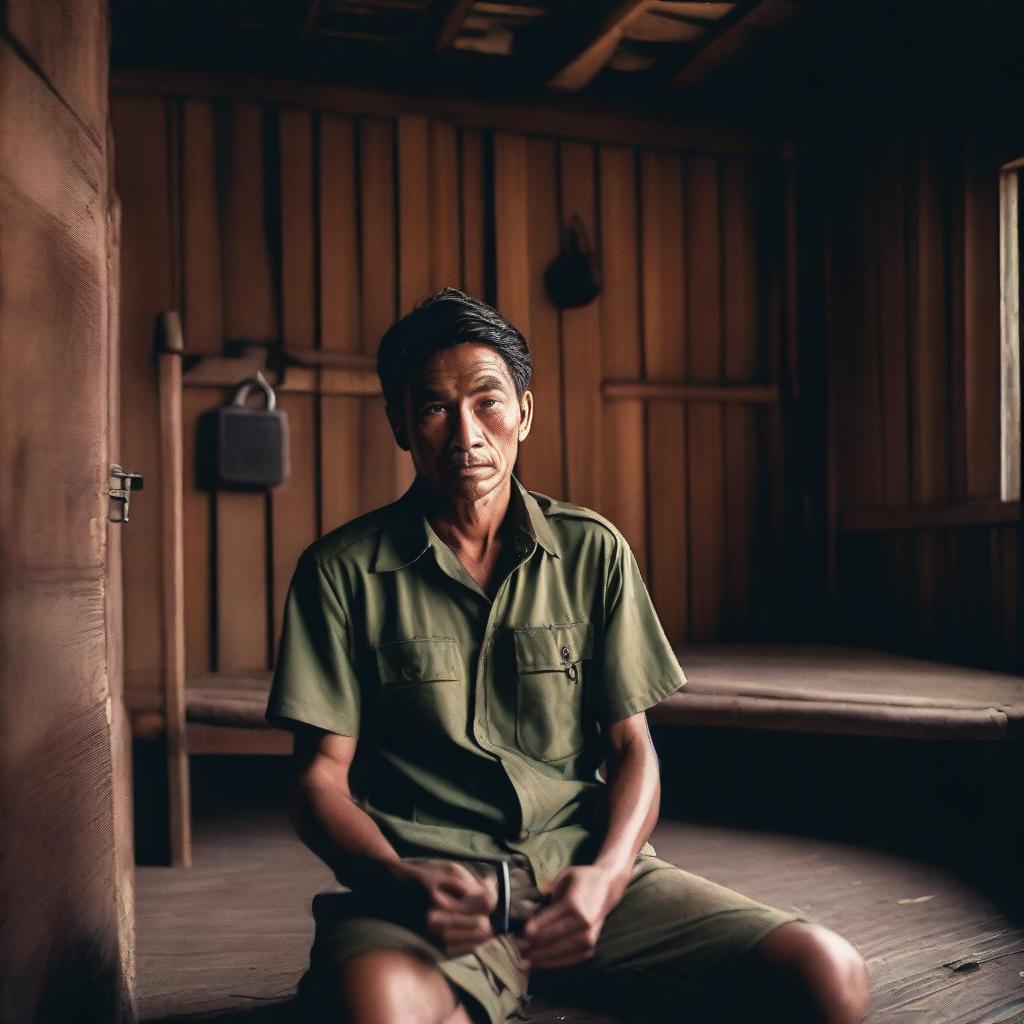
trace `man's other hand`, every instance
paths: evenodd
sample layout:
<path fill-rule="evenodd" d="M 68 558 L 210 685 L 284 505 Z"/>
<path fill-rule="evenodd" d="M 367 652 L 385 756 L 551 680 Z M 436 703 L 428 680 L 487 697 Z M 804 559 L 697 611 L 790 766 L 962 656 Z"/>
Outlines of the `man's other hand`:
<path fill-rule="evenodd" d="M 449 956 L 458 956 L 469 952 L 495 935 L 490 917 L 497 904 L 496 885 L 491 881 L 480 878 L 463 865 L 455 861 L 429 860 L 414 862 L 404 861 L 394 867 L 394 873 L 401 883 L 414 886 L 426 898 L 425 921 L 428 932 L 437 940 Z"/>
<path fill-rule="evenodd" d="M 531 967 L 544 969 L 570 966 L 580 963 L 592 956 L 607 915 L 621 899 L 628 885 L 629 875 L 595 865 L 568 867 L 551 880 L 550 903 L 527 921 L 516 941 L 521 953 Z"/>

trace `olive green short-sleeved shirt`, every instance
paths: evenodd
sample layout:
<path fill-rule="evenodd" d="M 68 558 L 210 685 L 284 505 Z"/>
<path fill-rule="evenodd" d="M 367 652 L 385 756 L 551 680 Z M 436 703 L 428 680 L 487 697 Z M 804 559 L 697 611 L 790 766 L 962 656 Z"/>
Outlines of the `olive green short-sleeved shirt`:
<path fill-rule="evenodd" d="M 513 475 L 509 513 L 512 539 L 504 544 L 495 597 L 491 601 L 431 526 L 424 512 L 425 482 L 419 477 L 400 499 L 326 533 L 302 552 L 288 592 L 278 658 L 266 714 L 269 723 L 287 728 L 298 722 L 359 739 L 351 780 L 362 806 L 401 855 L 500 860 L 518 852 L 527 857 L 541 885 L 570 864 L 592 862 L 606 830 L 607 788 L 597 771 L 606 755 L 601 728 L 653 706 L 685 684 L 685 677 L 661 626 L 631 550 L 617 527 L 592 510 L 526 490 Z"/>

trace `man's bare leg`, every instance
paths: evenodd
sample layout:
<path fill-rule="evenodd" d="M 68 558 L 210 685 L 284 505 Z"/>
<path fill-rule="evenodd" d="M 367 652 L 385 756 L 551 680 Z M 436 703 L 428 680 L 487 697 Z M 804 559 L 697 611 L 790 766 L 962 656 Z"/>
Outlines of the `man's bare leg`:
<path fill-rule="evenodd" d="M 788 1006 L 777 1005 L 779 1020 L 807 1022 L 811 1024 L 859 1024 L 867 1011 L 870 999 L 870 978 L 862 958 L 848 941 L 823 926 L 801 922 L 793 922 L 781 926 L 769 933 L 755 948 L 754 955 L 759 964 L 784 982 L 781 998 Z"/>
<path fill-rule="evenodd" d="M 339 968 L 338 992 L 346 1015 L 344 1019 L 352 1024 L 471 1024 L 471 1020 L 442 973 L 423 959 L 397 950 L 380 950 L 348 958 Z"/>

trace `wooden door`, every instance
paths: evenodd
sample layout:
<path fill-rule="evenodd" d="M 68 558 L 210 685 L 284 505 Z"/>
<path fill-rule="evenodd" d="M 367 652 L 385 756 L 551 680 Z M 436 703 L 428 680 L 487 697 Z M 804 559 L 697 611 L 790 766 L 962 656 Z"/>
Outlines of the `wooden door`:
<path fill-rule="evenodd" d="M 125 720 L 121 699 L 120 532 L 132 525 L 110 523 L 110 466 L 118 458 L 110 439 L 118 437 L 117 304 L 118 203 L 111 193 L 107 121 L 107 9 L 98 0 L 10 0 L 0 8 L 0 829 L 0 1020 L 120 1022 L 133 1020 L 131 989 L 131 827 Z"/>

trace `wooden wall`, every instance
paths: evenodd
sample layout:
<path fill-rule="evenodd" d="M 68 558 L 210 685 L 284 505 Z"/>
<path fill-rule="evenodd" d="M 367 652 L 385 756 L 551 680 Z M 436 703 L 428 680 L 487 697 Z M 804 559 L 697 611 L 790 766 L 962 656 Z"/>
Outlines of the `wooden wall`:
<path fill-rule="evenodd" d="M 113 193 L 107 97 L 108 10 L 100 0 L 9 0 L 0 7 L 0 458 L 4 471 L 0 498 L 0 872 L 0 1021 L 9 1022 L 85 1020 L 106 1024 L 132 1020 L 133 930 L 130 737 L 121 694 L 121 650 L 119 530 L 136 524 L 110 524 L 110 463 L 120 460 L 116 440 L 118 203 Z"/>
<path fill-rule="evenodd" d="M 451 116 L 349 112 L 264 97 L 142 92 L 122 83 L 113 96 L 119 190 L 125 207 L 124 368 L 124 441 L 134 464 L 157 475 L 158 443 L 152 339 L 154 318 L 163 307 L 183 310 L 187 352 L 220 353 L 227 338 L 282 339 L 291 344 L 372 354 L 390 322 L 431 293 L 451 283 L 496 304 L 526 335 L 534 357 L 537 412 L 518 467 L 525 486 L 599 509 L 620 526 L 634 546 L 672 640 L 741 639 L 757 628 L 758 609 L 771 604 L 771 571 L 780 523 L 782 435 L 778 405 L 735 401 L 729 392 L 696 400 L 603 397 L 602 382 L 613 379 L 721 384 L 777 383 L 781 325 L 781 160 L 758 144 L 705 150 L 597 141 L 576 135 L 494 129 Z M 293 436 L 293 478 L 270 495 L 205 495 L 185 481 L 187 671 L 261 669 L 272 664 L 286 589 L 298 552 L 319 534 L 400 494 L 413 475 L 408 456 L 394 445 L 379 398 L 285 395 Z M 128 557 L 128 668 L 135 707 L 156 706 L 160 660 L 157 500 Z M 575 213 L 582 217 L 603 256 L 605 294 L 586 308 L 560 312 L 544 296 L 542 272 L 559 250 L 559 226 Z M 186 392 L 186 447 L 193 445 L 196 416 L 224 399 L 224 391 L 199 389 Z"/>
<path fill-rule="evenodd" d="M 1000 375 L 999 168 L 1013 156 L 995 129 L 976 116 L 969 119 L 918 113 L 888 122 L 874 115 L 826 139 L 820 161 L 829 373 L 830 509 L 833 532 L 833 587 L 853 640 L 973 664 L 1016 669 L 1021 656 L 1018 626 L 1019 505 L 1000 502 Z"/>

